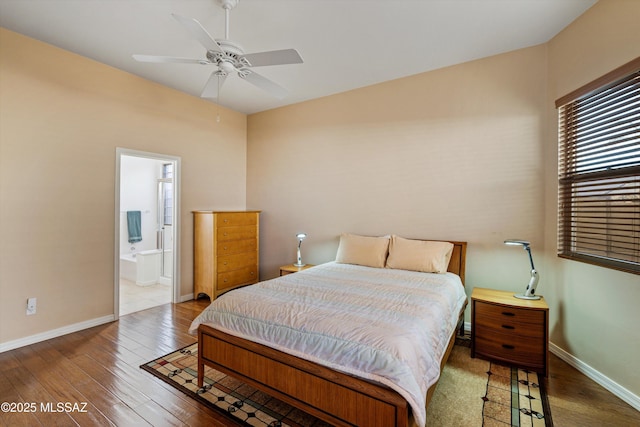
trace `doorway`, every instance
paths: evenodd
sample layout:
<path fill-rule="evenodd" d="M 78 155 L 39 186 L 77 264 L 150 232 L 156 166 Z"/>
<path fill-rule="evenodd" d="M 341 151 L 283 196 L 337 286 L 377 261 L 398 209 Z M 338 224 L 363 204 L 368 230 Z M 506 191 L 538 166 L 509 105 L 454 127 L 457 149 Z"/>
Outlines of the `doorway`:
<path fill-rule="evenodd" d="M 116 317 L 164 304 L 179 301 L 178 276 L 179 192 L 180 158 L 154 153 L 143 152 L 118 148 L 116 152 L 116 157 L 115 274 L 114 304 Z"/>

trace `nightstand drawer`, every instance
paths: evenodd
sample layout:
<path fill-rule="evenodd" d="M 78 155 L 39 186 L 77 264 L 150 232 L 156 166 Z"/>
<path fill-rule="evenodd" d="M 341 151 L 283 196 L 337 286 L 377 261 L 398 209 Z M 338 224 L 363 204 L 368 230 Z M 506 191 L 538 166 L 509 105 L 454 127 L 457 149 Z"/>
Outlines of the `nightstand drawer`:
<path fill-rule="evenodd" d="M 486 321 L 494 322 L 497 326 L 505 321 L 512 325 L 535 325 L 538 330 L 540 325 L 543 324 L 545 317 L 545 312 L 541 310 L 530 310 L 513 307 L 509 307 L 488 303 L 481 301 L 477 301 L 475 307 L 478 317 Z"/>
<path fill-rule="evenodd" d="M 513 336 L 507 334 L 497 333 L 492 330 L 486 330 L 476 324 L 475 352 L 485 356 L 511 362 L 517 364 L 530 366 L 533 368 L 540 368 L 545 366 L 545 347 L 543 339 L 522 339 L 514 340 Z"/>
<path fill-rule="evenodd" d="M 544 324 L 544 312 L 525 311 L 476 302 L 476 311 L 475 326 L 491 333 L 501 333 L 508 334 L 526 339 L 543 339 L 545 336 L 545 330 L 540 326 Z M 533 318 L 536 322 L 530 322 Z"/>
<path fill-rule="evenodd" d="M 524 324 L 510 321 L 509 319 L 498 319 L 499 321 L 489 318 L 477 317 L 475 323 L 476 328 L 488 331 L 488 333 L 505 333 L 520 337 L 523 339 L 542 339 L 545 337 L 545 333 L 544 329 L 538 326 L 530 324 Z"/>

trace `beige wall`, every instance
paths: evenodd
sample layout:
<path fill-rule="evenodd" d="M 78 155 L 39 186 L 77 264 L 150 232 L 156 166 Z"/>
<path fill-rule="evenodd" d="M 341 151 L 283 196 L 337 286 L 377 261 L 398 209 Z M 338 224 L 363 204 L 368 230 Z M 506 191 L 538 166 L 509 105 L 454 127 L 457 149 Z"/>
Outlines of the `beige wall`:
<path fill-rule="evenodd" d="M 555 256 L 557 220 L 556 204 L 557 198 L 557 134 L 555 100 L 639 56 L 640 50 L 640 2 L 636 0 L 601 0 L 548 44 L 549 57 L 547 113 L 549 117 L 548 134 L 545 151 L 546 184 L 545 207 L 545 237 L 550 274 L 546 275 L 547 297 L 551 306 L 551 342 L 636 395 L 640 395 L 640 370 L 635 368 L 640 352 L 640 312 L 637 305 L 640 300 L 640 276 L 559 259 Z"/>
<path fill-rule="evenodd" d="M 340 232 L 379 235 L 393 233 L 407 237 L 463 240 L 469 242 L 467 273 L 468 287 L 481 286 L 522 291 L 528 282 L 529 263 L 524 251 L 506 247 L 502 242 L 508 238 L 531 239 L 535 252 L 541 251 L 543 242 L 543 182 L 542 146 L 546 52 L 545 46 L 538 46 L 377 85 L 288 107 L 248 116 L 248 158 L 247 199 L 249 207 L 263 210 L 261 263 L 263 278 L 276 275 L 278 266 L 295 260 L 295 233 L 305 231 L 309 236 L 303 244 L 303 258 L 312 264 L 334 260 Z"/>
<path fill-rule="evenodd" d="M 295 234 L 303 230 L 310 235 L 303 245 L 304 261 L 315 264 L 334 259 L 341 231 L 375 235 L 393 233 L 411 237 L 468 240 L 467 293 L 475 286 L 522 291 L 529 279 L 527 253 L 501 244 L 506 237 L 532 240 L 533 253 L 541 278 L 538 290 L 550 303 L 551 339 L 554 349 L 636 404 L 640 393 L 640 371 L 631 369 L 640 351 L 639 314 L 640 289 L 638 276 L 556 258 L 557 156 L 557 119 L 554 104 L 555 99 L 640 55 L 640 2 L 633 0 L 608 0 L 598 2 L 550 43 L 250 116 L 248 120 L 248 157 L 247 202 L 250 208 L 263 209 L 261 262 L 263 279 L 275 276 L 278 266 L 295 260 Z"/>
<path fill-rule="evenodd" d="M 215 121 L 217 110 L 214 105 L 87 59 L 0 28 L 0 344 L 13 340 L 114 314 L 114 208 L 116 147 L 178 156 L 182 159 L 181 254 L 181 295 L 192 294 L 192 209 L 244 208 L 246 185 L 246 115 L 223 109 L 221 123 Z M 37 315 L 25 316 L 27 297 L 38 297 Z"/>

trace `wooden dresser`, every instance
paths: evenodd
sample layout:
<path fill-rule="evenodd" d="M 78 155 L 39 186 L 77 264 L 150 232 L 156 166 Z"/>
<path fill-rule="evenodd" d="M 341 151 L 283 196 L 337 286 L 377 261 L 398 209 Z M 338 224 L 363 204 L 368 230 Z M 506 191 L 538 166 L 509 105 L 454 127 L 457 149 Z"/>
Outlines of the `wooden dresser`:
<path fill-rule="evenodd" d="M 259 282 L 259 217 L 260 211 L 238 211 L 230 212 L 194 211 L 194 297 L 197 298 L 205 294 L 212 300 L 225 292 L 238 287 Z"/>
<path fill-rule="evenodd" d="M 479 356 L 535 371 L 548 377 L 548 343 L 549 339 L 548 324 L 548 306 L 544 299 L 536 300 L 527 300 L 514 298 L 514 292 L 510 292 L 479 288 L 474 288 L 471 295 L 472 305 L 472 330 L 471 357 Z"/>

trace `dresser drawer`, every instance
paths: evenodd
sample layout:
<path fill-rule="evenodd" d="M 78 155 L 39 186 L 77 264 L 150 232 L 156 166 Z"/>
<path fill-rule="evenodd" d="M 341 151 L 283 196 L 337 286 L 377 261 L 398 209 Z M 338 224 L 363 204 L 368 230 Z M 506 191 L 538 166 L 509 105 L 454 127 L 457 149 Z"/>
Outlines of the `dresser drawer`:
<path fill-rule="evenodd" d="M 541 368 L 545 366 L 545 346 L 544 339 L 516 339 L 511 335 L 496 332 L 491 329 L 486 329 L 476 324 L 475 339 L 475 353 L 493 358 L 511 362 L 517 364 L 529 366 L 533 368 Z"/>
<path fill-rule="evenodd" d="M 218 274 L 217 276 L 218 282 L 217 290 L 222 291 L 235 287 L 239 285 L 256 283 L 258 280 L 258 270 L 257 265 L 253 265 L 253 266 Z"/>
<path fill-rule="evenodd" d="M 539 329 L 540 325 L 544 324 L 545 312 L 540 310 L 530 310 L 513 307 L 507 307 L 480 301 L 476 301 L 475 304 L 476 315 L 478 319 L 482 318 L 483 320 L 493 322 L 498 325 L 503 322 L 507 322 L 512 325 L 522 325 L 524 328 L 527 325 L 536 325 L 535 329 Z"/>
<path fill-rule="evenodd" d="M 250 225 L 248 226 L 244 226 L 222 227 L 216 229 L 216 234 L 218 242 L 222 242 L 232 240 L 244 240 L 254 238 L 256 238 L 257 232 L 256 227 Z"/>
<path fill-rule="evenodd" d="M 216 263 L 217 272 L 222 273 L 235 270 L 238 270 L 242 268 L 249 267 L 257 265 L 257 256 L 256 252 L 246 252 L 248 253 L 243 253 L 225 256 L 221 256 L 217 258 Z"/>
<path fill-rule="evenodd" d="M 502 319 L 494 319 L 483 317 L 476 317 L 475 326 L 484 330 L 491 331 L 491 333 L 505 333 L 514 335 L 522 338 L 523 339 L 543 339 L 545 335 L 545 330 L 538 325 L 514 322 L 514 321 L 508 318 Z"/>
<path fill-rule="evenodd" d="M 541 311 L 524 310 L 516 308 L 503 307 L 491 304 L 475 302 L 475 326 L 492 332 L 509 334 L 521 337 L 524 339 L 543 339 L 545 335 L 545 330 L 544 325 L 545 313 Z"/>
<path fill-rule="evenodd" d="M 236 254 L 248 252 L 253 252 L 257 253 L 258 247 L 258 243 L 256 237 L 251 239 L 237 240 L 231 240 L 216 242 L 216 252 L 217 256 L 223 256 Z"/>
<path fill-rule="evenodd" d="M 243 226 L 250 225 L 256 225 L 258 220 L 258 214 L 250 214 L 239 212 L 227 212 L 225 213 L 217 213 L 216 227 Z"/>

